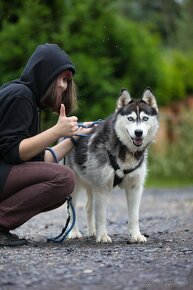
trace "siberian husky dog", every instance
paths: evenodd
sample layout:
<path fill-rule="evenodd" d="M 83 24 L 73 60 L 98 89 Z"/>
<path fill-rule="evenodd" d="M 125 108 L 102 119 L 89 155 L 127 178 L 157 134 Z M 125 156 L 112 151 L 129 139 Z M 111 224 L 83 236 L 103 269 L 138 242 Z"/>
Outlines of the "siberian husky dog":
<path fill-rule="evenodd" d="M 148 147 L 154 140 L 159 126 L 158 117 L 158 109 L 156 100 L 150 89 L 146 89 L 141 99 L 137 100 L 132 99 L 126 89 L 123 89 L 117 101 L 115 112 L 113 114 L 98 125 L 94 127 L 90 135 L 86 137 L 82 137 L 78 140 L 77 144 L 66 159 L 66 165 L 70 167 L 75 172 L 76 178 L 76 183 L 72 198 L 73 204 L 76 210 L 77 200 L 77 195 L 82 187 L 86 190 L 88 198 L 86 206 L 88 233 L 91 236 L 96 236 L 96 242 L 106 243 L 111 241 L 111 237 L 108 235 L 106 227 L 106 205 L 108 192 L 112 191 L 113 187 L 118 186 L 125 190 L 128 209 L 128 226 L 131 242 L 146 242 L 146 237 L 140 233 L 139 224 L 139 210 L 142 193 L 147 170 L 147 151 Z M 79 232 L 77 221 L 74 227 L 70 234 L 69 238 L 79 238 L 83 235 Z"/>

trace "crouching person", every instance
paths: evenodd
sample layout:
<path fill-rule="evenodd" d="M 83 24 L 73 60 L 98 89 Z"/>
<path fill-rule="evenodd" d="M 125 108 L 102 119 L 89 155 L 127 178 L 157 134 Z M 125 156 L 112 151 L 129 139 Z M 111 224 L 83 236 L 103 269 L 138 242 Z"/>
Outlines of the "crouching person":
<path fill-rule="evenodd" d="M 19 79 L 7 83 L 0 87 L 0 246 L 12 246 L 25 245 L 28 241 L 10 232 L 23 224 L 34 216 L 42 212 L 52 210 L 62 205 L 73 191 L 75 179 L 72 171 L 68 167 L 56 163 L 56 158 L 59 162 L 73 147 L 75 142 L 71 138 L 67 138 L 62 142 L 52 147 L 52 151 L 46 148 L 53 144 L 60 138 L 66 136 L 72 136 L 78 132 L 83 133 L 87 133 L 91 129 L 78 128 L 77 117 L 68 115 L 76 108 L 77 101 L 75 84 L 73 78 L 75 72 L 75 68 L 67 54 L 57 44 L 44 44 L 37 47 L 27 63 L 25 68 Z M 57 123 L 45 131 L 40 133 L 40 112 L 46 108 L 50 108 L 59 115 Z"/>

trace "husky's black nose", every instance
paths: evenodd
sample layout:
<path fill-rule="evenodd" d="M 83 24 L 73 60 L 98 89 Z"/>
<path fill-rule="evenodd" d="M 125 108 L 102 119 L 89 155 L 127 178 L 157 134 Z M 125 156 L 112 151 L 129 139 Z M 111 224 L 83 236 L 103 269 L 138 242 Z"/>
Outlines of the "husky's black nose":
<path fill-rule="evenodd" d="M 135 131 L 135 136 L 139 138 L 140 137 L 142 137 L 143 133 L 143 131 L 139 129 L 138 129 L 136 130 Z"/>

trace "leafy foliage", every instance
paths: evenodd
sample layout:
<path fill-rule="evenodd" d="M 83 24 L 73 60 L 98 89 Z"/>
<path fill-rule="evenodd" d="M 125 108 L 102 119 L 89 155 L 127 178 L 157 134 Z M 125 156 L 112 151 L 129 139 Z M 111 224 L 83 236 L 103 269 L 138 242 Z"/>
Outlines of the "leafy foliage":
<path fill-rule="evenodd" d="M 0 14 L 1 18 L 0 27 L 0 62 L 1 66 L 0 75 L 0 84 L 19 76 L 29 57 L 38 44 L 46 42 L 55 42 L 62 46 L 70 55 L 77 68 L 77 73 L 75 77 L 79 90 L 80 110 L 78 114 L 81 119 L 93 119 L 102 118 L 112 112 L 121 87 L 127 87 L 133 97 L 139 98 L 147 86 L 151 87 L 158 99 L 158 103 L 162 105 L 168 104 L 175 99 L 185 98 L 187 93 L 191 93 L 193 89 L 193 80 L 191 76 L 193 71 L 193 56 L 191 52 L 180 51 L 180 45 L 177 45 L 178 50 L 172 48 L 177 38 L 182 39 L 182 33 L 187 25 L 186 17 L 191 9 L 190 1 L 185 0 L 181 3 L 171 0 L 167 2 L 163 1 L 145 1 L 121 0 L 117 1 L 107 0 L 96 1 L 92 0 L 81 1 L 75 0 L 65 0 L 47 1 L 33 0 L 9 2 L 2 0 L 0 4 Z"/>
<path fill-rule="evenodd" d="M 165 179 L 167 180 L 171 179 L 176 178 L 187 180 L 192 180 L 193 172 L 192 162 L 193 156 L 193 145 L 192 147 L 193 140 L 193 136 L 191 133 L 193 121 L 193 116 L 191 111 L 184 112 L 182 119 L 178 123 L 178 124 L 171 128 L 175 133 L 177 137 L 175 142 L 169 143 L 164 154 L 160 152 L 156 148 L 151 148 L 149 156 L 150 172 L 151 178 L 159 178 L 163 180 Z"/>

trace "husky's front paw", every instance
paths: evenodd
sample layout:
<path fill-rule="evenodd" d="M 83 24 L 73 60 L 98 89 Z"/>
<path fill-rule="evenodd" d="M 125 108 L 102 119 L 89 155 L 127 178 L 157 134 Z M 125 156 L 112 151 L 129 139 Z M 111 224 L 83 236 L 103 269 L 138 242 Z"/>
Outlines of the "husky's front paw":
<path fill-rule="evenodd" d="M 102 235 L 98 235 L 96 241 L 96 242 L 101 243 L 112 243 L 111 237 L 106 234 L 100 234 Z"/>
<path fill-rule="evenodd" d="M 68 238 L 71 239 L 82 238 L 82 235 L 79 230 L 73 230 L 69 233 Z"/>
<path fill-rule="evenodd" d="M 96 236 L 96 231 L 93 227 L 93 229 L 89 229 L 88 232 L 88 236 L 92 237 Z"/>
<path fill-rule="evenodd" d="M 131 243 L 145 243 L 147 241 L 146 237 L 141 234 L 142 233 L 135 233 L 137 234 L 132 234 L 131 237 Z"/>

